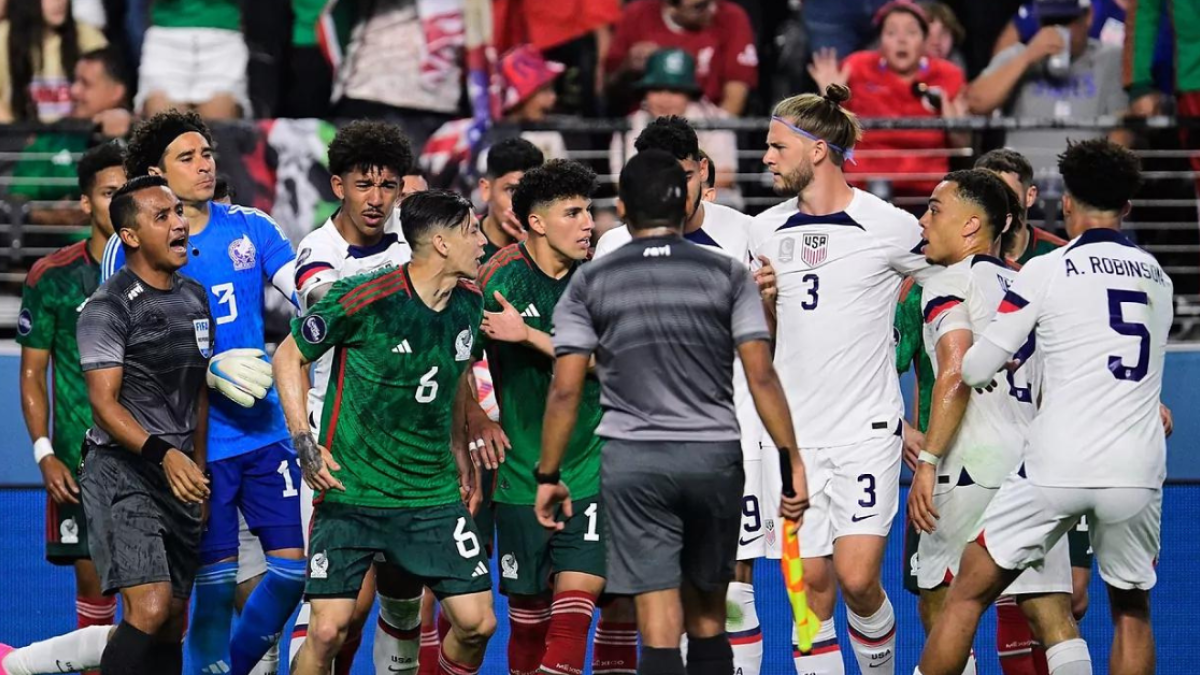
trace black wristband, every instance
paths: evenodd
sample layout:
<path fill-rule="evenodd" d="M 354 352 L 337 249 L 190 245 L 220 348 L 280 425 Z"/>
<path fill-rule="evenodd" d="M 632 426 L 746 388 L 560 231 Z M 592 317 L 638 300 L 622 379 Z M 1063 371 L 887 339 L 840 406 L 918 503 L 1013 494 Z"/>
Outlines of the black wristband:
<path fill-rule="evenodd" d="M 540 485 L 545 484 L 554 485 L 560 482 L 561 476 L 561 471 L 557 470 L 551 473 L 544 473 L 535 465 L 534 471 L 533 473 L 536 483 Z"/>
<path fill-rule="evenodd" d="M 160 437 L 155 435 L 150 435 L 141 448 L 141 454 L 143 458 L 160 466 L 167 452 L 175 448 L 173 445 Z"/>

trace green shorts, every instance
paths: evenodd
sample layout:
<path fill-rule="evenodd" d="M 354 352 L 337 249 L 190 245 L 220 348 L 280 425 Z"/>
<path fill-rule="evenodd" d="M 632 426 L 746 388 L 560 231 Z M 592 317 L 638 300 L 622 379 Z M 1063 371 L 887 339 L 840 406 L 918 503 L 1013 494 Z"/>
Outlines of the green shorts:
<path fill-rule="evenodd" d="M 1071 566 L 1075 568 L 1082 568 L 1090 570 L 1092 567 L 1094 554 L 1092 549 L 1089 530 L 1086 516 L 1082 516 L 1077 524 L 1067 533 Z"/>
<path fill-rule="evenodd" d="M 364 576 L 377 553 L 382 555 L 384 564 L 391 565 L 430 588 L 437 598 L 487 591 L 491 588 L 489 562 L 470 514 L 463 503 L 411 508 L 376 508 L 328 502 L 315 506 L 311 524 L 308 573 L 305 591 L 309 598 L 356 598 Z"/>
<path fill-rule="evenodd" d="M 78 560 L 91 558 L 87 532 L 87 523 L 82 504 L 58 504 L 47 494 L 46 517 L 46 560 L 54 565 L 72 565 Z"/>
<path fill-rule="evenodd" d="M 501 575 L 500 590 L 507 595 L 538 595 L 550 590 L 552 577 L 559 572 L 579 572 L 604 578 L 606 547 L 602 508 L 598 495 L 573 501 L 573 517 L 566 521 L 565 529 L 551 533 L 538 522 L 532 506 L 497 503 L 494 508 L 497 528 L 497 550 Z"/>

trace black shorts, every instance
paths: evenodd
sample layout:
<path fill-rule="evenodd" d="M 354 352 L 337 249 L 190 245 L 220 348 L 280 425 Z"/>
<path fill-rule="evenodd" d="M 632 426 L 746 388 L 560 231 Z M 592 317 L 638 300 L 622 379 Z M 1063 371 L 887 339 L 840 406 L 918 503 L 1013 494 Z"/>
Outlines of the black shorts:
<path fill-rule="evenodd" d="M 744 475 L 740 442 L 660 442 L 609 440 L 603 450 L 601 488 L 607 544 L 607 594 L 628 595 L 678 588 L 684 579 L 703 592 L 716 591 L 733 579 L 740 524 Z"/>
<path fill-rule="evenodd" d="M 92 447 L 86 455 L 80 481 L 84 508 L 88 523 L 91 553 L 99 574 L 103 592 L 110 595 L 122 589 L 151 583 L 170 582 L 174 598 L 189 598 L 199 563 L 199 546 L 201 534 L 201 507 L 197 504 L 184 504 L 173 495 L 162 468 L 122 449 Z"/>

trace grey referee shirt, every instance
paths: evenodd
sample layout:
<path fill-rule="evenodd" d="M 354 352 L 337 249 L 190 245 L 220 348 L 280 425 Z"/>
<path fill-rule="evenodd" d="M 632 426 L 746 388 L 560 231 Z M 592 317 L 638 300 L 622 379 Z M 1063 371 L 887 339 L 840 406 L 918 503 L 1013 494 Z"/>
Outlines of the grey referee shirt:
<path fill-rule="evenodd" d="M 197 416 L 197 402 L 213 347 L 213 327 L 206 290 L 196 281 L 178 274 L 174 275 L 172 290 L 158 290 L 143 282 L 125 266 L 99 287 L 83 308 L 77 327 L 77 338 L 83 372 L 118 367 L 124 368 L 119 401 L 150 434 L 158 435 L 182 451 L 191 453 Z M 97 424 L 87 431 L 87 441 L 98 446 L 116 446 L 116 441 Z"/>
<path fill-rule="evenodd" d="M 741 438 L 733 404 L 732 373 L 735 347 L 746 341 L 770 339 L 758 290 L 747 268 L 739 261 L 675 237 L 636 239 L 601 259 L 580 267 L 554 310 L 554 343 L 556 355 L 595 353 L 604 415 L 596 433 L 605 438 L 652 441 L 736 441 Z"/>

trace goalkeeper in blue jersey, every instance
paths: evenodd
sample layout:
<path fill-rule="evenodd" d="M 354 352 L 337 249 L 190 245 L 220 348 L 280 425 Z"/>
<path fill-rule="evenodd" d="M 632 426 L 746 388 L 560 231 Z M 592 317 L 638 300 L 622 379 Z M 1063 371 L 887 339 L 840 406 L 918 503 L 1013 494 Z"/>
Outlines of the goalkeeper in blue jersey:
<path fill-rule="evenodd" d="M 208 442 L 212 492 L 207 525 L 201 544 L 201 568 L 196 579 L 194 608 L 186 642 L 187 672 L 247 675 L 275 642 L 302 596 L 305 573 L 304 547 L 300 518 L 300 474 L 264 351 L 262 304 L 269 283 L 294 301 L 294 250 L 272 219 L 258 210 L 212 202 L 217 176 L 210 131 L 197 114 L 171 111 L 150 118 L 133 130 L 125 166 L 130 177 L 153 174 L 165 176 L 172 191 L 182 200 L 190 229 L 189 262 L 180 272 L 200 282 L 208 291 L 217 344 L 224 350 L 212 357 L 207 384 L 221 396 L 211 396 Z M 239 510 L 265 553 L 267 573 L 246 601 L 231 639 L 234 596 L 238 578 Z M 108 276 L 123 265 L 123 251 L 113 238 L 105 252 L 101 274 Z"/>

